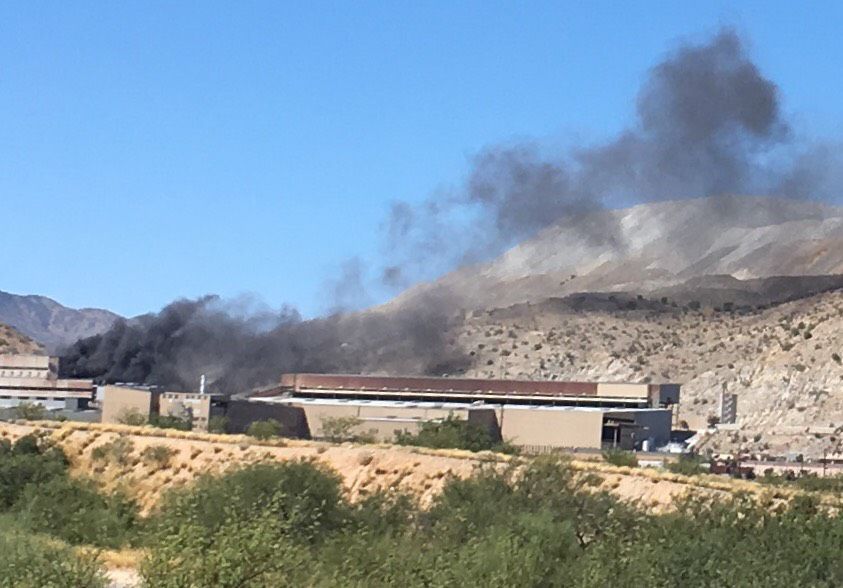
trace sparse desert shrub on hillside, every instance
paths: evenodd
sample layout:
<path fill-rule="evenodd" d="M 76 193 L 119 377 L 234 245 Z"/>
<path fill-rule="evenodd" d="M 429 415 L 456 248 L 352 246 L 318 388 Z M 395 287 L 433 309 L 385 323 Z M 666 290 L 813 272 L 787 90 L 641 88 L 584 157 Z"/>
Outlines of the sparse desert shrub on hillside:
<path fill-rule="evenodd" d="M 0 588 L 106 588 L 106 579 L 95 556 L 77 553 L 69 547 L 62 546 L 14 529 L 0 528 Z"/>
<path fill-rule="evenodd" d="M 115 464 L 123 466 L 128 464 L 132 453 L 134 449 L 134 444 L 128 437 L 120 436 L 114 440 L 98 446 L 93 449 L 91 453 L 92 460 L 97 461 L 108 461 Z"/>
<path fill-rule="evenodd" d="M 166 445 L 157 444 L 146 447 L 141 453 L 141 458 L 147 465 L 156 467 L 160 469 L 169 465 L 171 458 L 176 452 L 176 450 Z"/>
<path fill-rule="evenodd" d="M 266 420 L 256 421 L 252 423 L 247 427 L 246 434 L 257 439 L 264 440 L 280 436 L 282 429 L 282 425 L 276 420 L 270 419 Z"/>
<path fill-rule="evenodd" d="M 602 452 L 602 457 L 606 462 L 616 466 L 634 467 L 638 467 L 638 460 L 634 453 L 634 452 L 617 449 L 613 449 Z"/>

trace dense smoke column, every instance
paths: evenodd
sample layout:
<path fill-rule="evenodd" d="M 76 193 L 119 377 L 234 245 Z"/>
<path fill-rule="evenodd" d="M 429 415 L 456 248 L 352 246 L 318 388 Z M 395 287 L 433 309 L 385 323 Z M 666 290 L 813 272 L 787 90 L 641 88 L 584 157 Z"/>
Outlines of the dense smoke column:
<path fill-rule="evenodd" d="M 196 390 L 201 374 L 208 375 L 211 391 L 237 393 L 277 382 L 281 373 L 290 371 L 368 373 L 375 372 L 394 372 L 439 375 L 458 373 L 468 367 L 468 358 L 448 337 L 454 308 L 441 294 L 419 300 L 411 309 L 398 313 L 372 311 L 303 321 L 295 311 L 286 309 L 269 320 L 255 321 L 233 314 L 214 297 L 176 301 L 158 313 L 117 323 L 104 334 L 78 341 L 63 354 L 61 367 L 64 376 L 93 378 L 101 382 L 133 382 L 159 385 L 178 390 Z"/>

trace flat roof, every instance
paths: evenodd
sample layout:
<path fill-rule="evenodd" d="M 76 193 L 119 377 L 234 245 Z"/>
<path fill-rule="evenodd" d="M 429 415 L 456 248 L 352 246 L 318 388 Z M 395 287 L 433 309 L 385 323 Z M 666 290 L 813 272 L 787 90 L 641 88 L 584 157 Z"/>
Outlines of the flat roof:
<path fill-rule="evenodd" d="M 337 374 L 290 373 L 282 375 L 278 386 L 257 392 L 254 396 L 274 396 L 283 390 L 299 392 L 318 393 L 328 391 L 335 393 L 366 392 L 371 393 L 472 395 L 567 397 L 593 397 L 601 395 L 601 388 L 627 387 L 629 396 L 646 397 L 650 391 L 665 386 L 678 387 L 678 384 L 586 382 L 579 381 L 460 378 L 405 376 L 384 376 Z M 616 390 L 611 396 L 619 396 Z"/>
<path fill-rule="evenodd" d="M 574 411 L 585 412 L 657 412 L 670 411 L 670 409 L 658 408 L 627 408 L 583 406 L 530 406 L 514 404 L 447 402 L 384 400 L 343 399 L 287 397 L 276 396 L 278 397 L 254 397 L 253 401 L 276 404 L 330 406 L 360 406 L 394 408 L 412 408 L 454 410 L 477 409 L 492 409 L 557 411 L 570 412 Z"/>

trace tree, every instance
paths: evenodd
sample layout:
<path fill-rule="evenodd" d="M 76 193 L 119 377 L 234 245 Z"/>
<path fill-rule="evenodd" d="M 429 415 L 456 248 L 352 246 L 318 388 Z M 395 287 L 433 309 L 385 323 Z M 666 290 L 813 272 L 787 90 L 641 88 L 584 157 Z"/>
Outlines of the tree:
<path fill-rule="evenodd" d="M 282 429 L 281 424 L 275 419 L 256 421 L 250 424 L 246 430 L 246 434 L 252 437 L 259 439 L 264 440 L 280 436 Z"/>
<path fill-rule="evenodd" d="M 17 418 L 25 420 L 44 420 L 46 413 L 46 409 L 40 404 L 25 401 L 21 401 L 15 408 L 15 414 Z"/>
<path fill-rule="evenodd" d="M 321 422 L 322 435 L 326 440 L 337 443 L 345 441 L 364 442 L 374 442 L 374 435 L 356 432 L 362 423 L 362 420 L 354 416 L 347 417 L 325 417 Z"/>

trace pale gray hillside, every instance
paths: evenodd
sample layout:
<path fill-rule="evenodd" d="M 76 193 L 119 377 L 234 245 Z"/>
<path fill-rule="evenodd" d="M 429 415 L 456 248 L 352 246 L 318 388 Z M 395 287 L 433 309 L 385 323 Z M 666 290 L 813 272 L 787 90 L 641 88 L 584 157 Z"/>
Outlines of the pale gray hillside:
<path fill-rule="evenodd" d="M 392 303 L 400 306 L 411 301 L 421 292 L 443 289 L 451 293 L 464 308 L 491 308 L 578 292 L 619 291 L 647 292 L 673 287 L 700 276 L 730 276 L 743 280 L 773 276 L 787 276 L 843 274 L 843 209 L 811 201 L 742 196 L 723 196 L 642 204 L 626 209 L 594 213 L 611 217 L 609 221 L 585 218 L 561 221 L 488 263 L 458 269 L 435 282 L 410 289 Z M 573 222 L 616 227 L 616 233 L 591 240 L 581 239 L 582 231 L 570 230 Z"/>
<path fill-rule="evenodd" d="M 47 297 L 32 295 L 17 295 L 0 291 L 0 322 L 11 326 L 44 346 L 48 351 L 52 352 L 79 339 L 104 332 L 120 317 L 110 311 L 99 309 L 74 309 L 66 307 Z"/>

